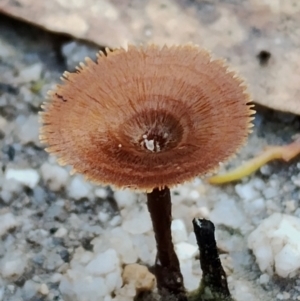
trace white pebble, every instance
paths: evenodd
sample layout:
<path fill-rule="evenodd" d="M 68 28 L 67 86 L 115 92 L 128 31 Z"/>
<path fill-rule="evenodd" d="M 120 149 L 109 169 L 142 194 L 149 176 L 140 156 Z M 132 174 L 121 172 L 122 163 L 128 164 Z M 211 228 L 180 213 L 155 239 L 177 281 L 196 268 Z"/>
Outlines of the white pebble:
<path fill-rule="evenodd" d="M 0 215 L 0 237 L 4 234 L 9 230 L 14 228 L 18 226 L 18 222 L 16 218 L 13 214 L 8 212 Z"/>
<path fill-rule="evenodd" d="M 247 201 L 252 200 L 260 196 L 259 192 L 256 190 L 251 182 L 244 184 L 238 184 L 235 186 L 235 190 L 238 195 L 242 200 L 246 200 Z"/>
<path fill-rule="evenodd" d="M 14 196 L 18 195 L 22 190 L 23 189 L 23 185 L 19 182 L 13 179 L 5 179 L 4 177 L 2 185 L 2 189 L 0 193 L 1 199 L 6 203 L 8 203 L 12 201 Z"/>
<path fill-rule="evenodd" d="M 256 297 L 258 296 L 253 292 L 252 284 L 249 282 L 245 280 L 236 280 L 234 284 L 233 296 L 234 300 L 241 301 L 255 301 L 261 299 Z"/>
<path fill-rule="evenodd" d="M 133 205 L 136 202 L 137 198 L 137 194 L 134 192 L 127 189 L 123 190 L 119 190 L 114 192 L 114 197 L 120 209 L 125 207 L 129 207 Z"/>
<path fill-rule="evenodd" d="M 277 253 L 274 259 L 275 261 L 275 267 L 276 273 L 280 276 L 285 278 L 289 276 L 295 276 L 294 272 L 300 268 L 300 243 L 298 243 L 298 246 L 290 245 L 292 244 L 287 244 L 283 247 L 279 253 Z M 300 229 L 299 227 L 298 239 L 299 241 L 300 235 Z"/>
<path fill-rule="evenodd" d="M 36 145 L 40 145 L 39 136 L 39 126 L 40 126 L 37 115 L 30 115 L 25 121 L 25 122 L 21 124 L 20 129 L 19 127 L 18 137 L 21 143 L 25 145 L 31 142 L 35 144 Z"/>
<path fill-rule="evenodd" d="M 39 173 L 36 170 L 32 169 L 20 169 L 8 168 L 5 173 L 5 178 L 8 179 L 13 179 L 19 182 L 23 185 L 28 187 L 32 189 L 36 186 L 40 179 Z"/>
<path fill-rule="evenodd" d="M 150 265 L 154 263 L 156 252 L 156 244 L 153 233 L 150 232 L 148 235 L 142 234 L 136 235 L 132 237 L 132 241 L 138 256 L 141 261 L 146 264 Z"/>
<path fill-rule="evenodd" d="M 17 252 L 15 253 L 7 253 L 2 259 L 0 263 L 1 268 L 0 272 L 4 278 L 20 277 L 23 273 L 27 265 L 27 260 L 21 253 Z"/>
<path fill-rule="evenodd" d="M 109 221 L 109 225 L 112 227 L 116 227 L 116 226 L 121 224 L 121 216 L 117 215 L 115 216 Z"/>
<path fill-rule="evenodd" d="M 66 228 L 62 227 L 61 227 L 55 232 L 54 236 L 60 238 L 61 238 L 67 235 L 68 231 Z"/>
<path fill-rule="evenodd" d="M 36 294 L 37 296 L 38 290 L 39 292 L 40 285 L 32 280 L 27 280 L 24 285 L 22 291 L 23 289 L 23 295 L 24 299 L 22 300 L 31 300 L 33 299 Z"/>
<path fill-rule="evenodd" d="M 58 273 L 53 273 L 50 279 L 50 281 L 53 283 L 58 283 L 60 282 L 62 278 L 62 274 Z"/>
<path fill-rule="evenodd" d="M 265 273 L 261 275 L 259 279 L 260 284 L 265 285 L 263 284 L 267 284 L 270 280 L 270 276 L 267 274 Z"/>
<path fill-rule="evenodd" d="M 105 199 L 107 198 L 108 194 L 107 190 L 104 188 L 97 188 L 94 193 L 95 195 L 96 196 L 100 198 Z"/>
<path fill-rule="evenodd" d="M 172 239 L 174 244 L 182 242 L 187 241 L 188 236 L 187 235 L 187 231 L 184 222 L 180 219 L 176 219 L 172 221 L 171 227 L 172 235 Z"/>
<path fill-rule="evenodd" d="M 242 227 L 245 223 L 246 218 L 244 214 L 237 205 L 235 201 L 227 199 L 224 199 L 219 202 L 216 205 L 212 211 L 211 210 L 210 218 L 214 223 L 218 224 L 222 224 L 235 229 Z"/>
<path fill-rule="evenodd" d="M 120 269 L 117 269 L 117 270 L 106 275 L 105 279 L 105 283 L 108 291 L 110 293 L 117 289 L 121 288 L 122 284 L 123 284 L 122 281 L 121 273 Z"/>
<path fill-rule="evenodd" d="M 200 193 L 196 190 L 192 190 L 189 195 L 189 197 L 193 200 L 198 200 L 200 196 Z"/>
<path fill-rule="evenodd" d="M 120 263 L 118 255 L 114 249 L 109 249 L 104 252 L 96 255 L 96 257 L 90 261 L 88 265 L 86 267 L 86 271 L 92 275 L 95 276 L 105 275 L 115 270 L 119 267 Z"/>
<path fill-rule="evenodd" d="M 86 301 L 84 300 L 93 301 L 102 301 L 104 296 L 108 294 L 107 286 L 106 286 L 104 278 L 100 277 L 92 276 L 87 275 L 79 271 L 68 270 L 66 274 L 63 276 L 59 286 L 59 289 L 63 296 L 65 300 L 80 301 Z"/>
<path fill-rule="evenodd" d="M 152 229 L 152 225 L 149 213 L 144 210 L 142 210 L 142 211 L 134 215 L 130 216 L 123 222 L 122 226 L 124 230 L 133 235 L 146 233 Z"/>
<path fill-rule="evenodd" d="M 49 290 L 48 286 L 44 283 L 43 282 L 40 286 L 39 291 L 41 294 L 45 296 L 49 294 Z"/>
<path fill-rule="evenodd" d="M 274 187 L 268 187 L 262 191 L 263 194 L 266 199 L 270 199 L 276 197 L 278 194 L 278 187 L 272 188 Z"/>
<path fill-rule="evenodd" d="M 110 215 L 106 212 L 100 211 L 98 214 L 98 218 L 100 222 L 105 223 L 109 220 Z"/>
<path fill-rule="evenodd" d="M 35 63 L 35 64 L 28 66 L 22 69 L 19 73 L 19 75 L 17 81 L 20 82 L 27 82 L 36 81 L 40 79 L 43 66 L 41 63 Z"/>
<path fill-rule="evenodd" d="M 138 257 L 137 253 L 133 245 L 132 241 L 132 237 L 120 227 L 117 227 L 110 232 L 108 236 L 111 248 L 115 249 L 120 256 L 123 264 L 127 264 L 134 263 L 137 261 Z"/>
<path fill-rule="evenodd" d="M 80 176 L 75 176 L 71 181 L 71 182 L 68 188 L 68 192 L 70 197 L 76 199 L 74 200 L 79 200 L 83 198 L 87 198 L 90 196 L 92 189 L 92 185 L 87 182 Z"/>
<path fill-rule="evenodd" d="M 180 260 L 185 261 L 183 260 L 188 260 L 194 257 L 196 254 L 198 250 L 199 249 L 195 246 L 191 244 L 185 242 L 181 242 L 176 244 L 175 245 L 175 251 L 179 259 Z"/>
<path fill-rule="evenodd" d="M 263 212 L 266 208 L 265 199 L 263 198 L 259 198 L 251 201 L 248 201 L 244 202 L 244 211 L 248 214 L 246 215 L 254 216 L 254 217 L 258 215 Z"/>
<path fill-rule="evenodd" d="M 266 272 L 271 276 L 274 268 L 276 274 L 282 277 L 293 277 L 300 267 L 300 219 L 286 214 L 274 213 L 269 217 L 262 221 L 262 223 L 249 235 L 248 242 L 248 246 L 253 252 L 256 258 L 256 260 L 262 272 Z"/>
<path fill-rule="evenodd" d="M 66 186 L 69 178 L 69 174 L 63 167 L 55 165 L 50 164 L 46 162 L 41 166 L 41 174 L 43 179 L 52 191 L 58 191 Z"/>

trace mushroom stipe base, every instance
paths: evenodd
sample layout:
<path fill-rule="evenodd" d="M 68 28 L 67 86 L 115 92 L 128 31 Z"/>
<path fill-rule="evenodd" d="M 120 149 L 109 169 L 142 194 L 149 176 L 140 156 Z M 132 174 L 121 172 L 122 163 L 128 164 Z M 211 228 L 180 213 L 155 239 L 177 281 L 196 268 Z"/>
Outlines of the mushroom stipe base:
<path fill-rule="evenodd" d="M 203 274 L 198 290 L 189 294 L 185 292 L 183 277 L 180 270 L 179 260 L 174 250 L 174 246 L 172 242 L 171 228 L 172 216 L 172 207 L 170 189 L 166 187 L 162 189 L 155 188 L 151 193 L 147 193 L 147 205 L 152 221 L 157 247 L 157 253 L 154 267 L 154 271 L 157 281 L 157 285 L 159 293 L 163 300 L 186 301 L 203 301 L 207 300 L 214 301 L 234 301 L 231 296 L 229 291 L 225 272 L 221 264 L 214 235 L 215 229 L 214 225 L 211 221 L 203 219 L 194 219 L 193 222 L 194 231 L 199 249 L 200 255 L 200 263 Z M 136 300 L 145 300 L 139 298 Z"/>
<path fill-rule="evenodd" d="M 155 188 L 151 193 L 147 193 L 147 205 L 152 221 L 157 247 L 157 252 L 154 269 L 157 282 L 158 289 L 161 295 L 173 295 L 177 297 L 176 300 L 181 301 L 187 301 L 186 295 L 183 282 L 183 277 L 180 270 L 179 260 L 174 250 L 174 247 L 172 242 L 171 229 L 172 215 L 171 208 L 172 210 L 170 188 L 166 187 L 162 189 Z"/>

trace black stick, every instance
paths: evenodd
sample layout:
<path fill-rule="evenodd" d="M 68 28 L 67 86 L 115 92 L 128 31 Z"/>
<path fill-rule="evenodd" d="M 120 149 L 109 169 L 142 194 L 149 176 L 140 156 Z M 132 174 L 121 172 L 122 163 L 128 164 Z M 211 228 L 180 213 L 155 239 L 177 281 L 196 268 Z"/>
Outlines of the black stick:
<path fill-rule="evenodd" d="M 203 274 L 199 290 L 197 292 L 191 300 L 224 300 L 229 301 L 233 300 L 230 294 L 227 283 L 226 275 L 224 270 L 221 264 L 214 235 L 215 228 L 213 223 L 211 221 L 203 219 L 194 219 L 193 222 L 194 230 L 196 238 L 200 253 L 200 263 Z"/>
<path fill-rule="evenodd" d="M 150 213 L 154 230 L 157 247 L 157 254 L 155 264 L 155 274 L 157 281 L 158 290 L 162 296 L 175 296 L 172 300 L 187 301 L 186 295 L 183 282 L 183 278 L 180 270 L 179 261 L 175 252 L 174 247 L 172 242 L 171 231 L 172 214 L 171 213 L 171 200 L 170 191 L 167 187 L 161 190 L 156 187 L 152 192 L 147 194 L 147 201 L 148 209 Z"/>

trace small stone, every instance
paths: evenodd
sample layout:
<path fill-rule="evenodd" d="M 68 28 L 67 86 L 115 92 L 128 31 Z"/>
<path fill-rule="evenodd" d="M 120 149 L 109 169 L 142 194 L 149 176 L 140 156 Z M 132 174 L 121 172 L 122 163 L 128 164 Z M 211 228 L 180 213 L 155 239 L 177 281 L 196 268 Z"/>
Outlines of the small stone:
<path fill-rule="evenodd" d="M 265 211 L 266 207 L 265 200 L 264 198 L 259 198 L 257 199 L 245 202 L 244 203 L 244 211 L 250 216 L 254 216 L 254 217 Z"/>
<path fill-rule="evenodd" d="M 203 218 L 208 219 L 209 217 L 210 212 L 208 208 L 204 206 L 200 207 L 193 208 L 193 211 L 192 218 Z"/>
<path fill-rule="evenodd" d="M 151 273 L 149 272 L 148 268 L 142 265 L 138 264 L 131 264 L 126 266 L 125 267 L 122 276 L 124 283 L 127 284 L 132 283 L 134 286 L 137 292 L 145 291 L 149 291 L 153 289 L 155 287 L 156 281 L 155 276 Z"/>
<path fill-rule="evenodd" d="M 267 284 L 270 280 L 270 276 L 267 274 L 262 274 L 259 279 L 260 284 L 263 285 Z"/>
<path fill-rule="evenodd" d="M 259 192 L 255 189 L 252 183 L 250 182 L 251 183 L 243 184 L 238 184 L 235 186 L 235 190 L 239 197 L 243 200 L 249 201 L 259 197 L 260 196 Z"/>
<path fill-rule="evenodd" d="M 37 185 L 33 190 L 33 194 L 32 203 L 37 204 L 35 205 L 40 205 L 45 203 L 45 199 L 47 198 L 46 192 L 41 186 Z"/>
<path fill-rule="evenodd" d="M 100 211 L 98 214 L 98 218 L 100 222 L 105 223 L 109 220 L 110 215 L 106 212 Z"/>
<path fill-rule="evenodd" d="M 180 219 L 176 219 L 172 221 L 171 227 L 172 235 L 172 239 L 174 244 L 182 242 L 187 241 L 187 231 L 184 222 Z"/>
<path fill-rule="evenodd" d="M 38 245 L 43 245 L 45 239 L 49 236 L 49 232 L 43 229 L 35 229 L 30 231 L 27 236 L 27 241 L 31 242 L 29 243 L 34 243 Z"/>
<path fill-rule="evenodd" d="M 120 289 L 115 292 L 117 292 L 117 296 L 112 300 L 114 301 L 132 301 L 133 299 L 136 295 L 136 291 L 135 287 L 133 283 L 130 283 L 126 284 Z"/>
<path fill-rule="evenodd" d="M 87 198 L 91 195 L 92 189 L 92 185 L 87 182 L 80 176 L 75 176 L 71 181 L 71 182 L 68 188 L 68 192 L 70 197 L 76 200 L 79 200 L 83 198 Z"/>
<path fill-rule="evenodd" d="M 134 263 L 137 261 L 138 257 L 137 252 L 133 246 L 132 239 L 132 237 L 125 231 L 121 228 L 117 227 L 110 232 L 108 238 L 111 247 L 116 250 L 118 254 L 119 254 L 123 264 L 127 264 Z"/>
<path fill-rule="evenodd" d="M 12 213 L 8 212 L 9 213 L 0 214 L 0 237 L 4 234 L 9 230 L 17 227 L 19 223 L 18 222 L 16 218 Z"/>
<path fill-rule="evenodd" d="M 121 224 L 122 219 L 121 216 L 117 215 L 115 216 L 109 221 L 109 225 L 112 227 L 115 227 Z"/>
<path fill-rule="evenodd" d="M 43 282 L 40 286 L 39 291 L 41 294 L 45 296 L 49 294 L 49 290 L 48 286 L 44 283 Z"/>
<path fill-rule="evenodd" d="M 98 198 L 106 199 L 108 195 L 108 191 L 104 188 L 99 188 L 95 189 L 95 193 L 94 191 L 95 196 L 100 197 Z"/>
<path fill-rule="evenodd" d="M 32 169 L 22 169 L 8 168 L 5 173 L 5 178 L 8 179 L 12 179 L 17 181 L 23 185 L 28 187 L 32 189 L 36 186 L 40 179 L 39 173 L 36 170 Z"/>
<path fill-rule="evenodd" d="M 252 285 L 252 284 L 245 280 L 237 280 L 236 282 L 235 280 L 234 287 L 233 296 L 234 300 L 245 301 L 253 301 L 260 300 L 256 297 L 258 296 L 253 292 Z"/>
<path fill-rule="evenodd" d="M 92 259 L 86 267 L 86 271 L 90 274 L 94 276 L 106 275 L 107 274 L 113 271 L 118 268 L 120 264 L 118 255 L 114 249 L 108 249 L 108 250 L 102 253 L 96 255 L 94 259 Z"/>
<path fill-rule="evenodd" d="M 186 242 L 182 242 L 175 244 L 175 251 L 180 261 L 188 260 L 192 258 L 197 254 L 198 250 L 198 248 L 194 245 L 190 244 Z"/>
<path fill-rule="evenodd" d="M 5 255 L 2 259 L 0 263 L 0 268 L 1 266 L 0 272 L 4 278 L 17 278 L 21 276 L 24 272 L 25 269 L 27 265 L 27 260 L 23 255 L 18 252 L 16 253 L 9 253 Z"/>
<path fill-rule="evenodd" d="M 289 200 L 285 202 L 286 211 L 289 213 L 290 213 L 294 212 L 297 208 L 297 204 L 295 200 Z"/>
<path fill-rule="evenodd" d="M 8 179 L 4 178 L 3 181 L 2 185 L 2 189 L 0 193 L 1 199 L 6 203 L 10 203 L 13 199 L 16 196 L 22 191 L 23 187 L 21 183 L 13 179 Z"/>
<path fill-rule="evenodd" d="M 120 269 L 117 269 L 117 270 L 106 275 L 105 280 L 105 282 L 108 292 L 110 292 L 110 293 L 122 287 L 123 283 L 121 275 L 121 273 Z"/>
<path fill-rule="evenodd" d="M 139 259 L 145 264 L 150 265 L 152 265 L 155 259 L 156 251 L 156 244 L 155 239 L 153 233 L 149 232 L 151 233 L 145 234 L 141 234 L 133 236 L 132 237 L 132 241 L 136 251 Z"/>
<path fill-rule="evenodd" d="M 196 200 L 195 201 L 199 199 L 200 195 L 200 193 L 196 190 L 192 190 L 189 195 L 189 196 L 192 200 Z"/>
<path fill-rule="evenodd" d="M 109 296 L 105 296 L 103 301 L 112 301 L 113 300 L 111 296 L 107 295 Z"/>
<path fill-rule="evenodd" d="M 270 275 L 273 275 L 273 270 L 275 267 L 275 273 L 281 277 L 285 278 L 288 277 L 294 277 L 298 269 L 300 269 L 300 219 L 286 214 L 274 213 L 263 221 L 249 236 L 248 241 L 248 246 L 253 252 L 260 269 L 262 272 L 266 272 Z"/>
<path fill-rule="evenodd" d="M 114 197 L 120 209 L 125 207 L 129 207 L 133 205 L 136 202 L 137 198 L 137 194 L 127 189 L 123 190 L 115 191 L 114 193 Z"/>
<path fill-rule="evenodd" d="M 240 209 L 236 203 L 235 201 L 227 199 L 222 199 L 221 201 L 216 204 L 210 215 L 210 219 L 215 223 L 218 224 L 222 224 L 231 228 L 236 229 L 241 228 L 245 223 L 246 218 L 244 214 Z"/>
<path fill-rule="evenodd" d="M 263 194 L 266 199 L 271 199 L 277 196 L 278 192 L 278 188 L 270 187 L 268 187 L 262 191 Z M 279 184 L 278 185 L 279 187 Z"/>
<path fill-rule="evenodd" d="M 45 260 L 43 263 L 43 268 L 49 271 L 54 271 L 58 269 L 58 268 L 64 264 L 64 262 L 59 254 L 58 254 L 54 251 L 50 251 L 52 252 L 48 252 L 48 254 L 45 258 Z"/>
<path fill-rule="evenodd" d="M 122 225 L 123 229 L 129 233 L 134 235 L 138 234 L 142 234 L 147 232 L 151 230 L 152 229 L 152 225 L 149 213 L 145 210 L 143 210 L 139 212 L 131 212 L 131 215 L 126 218 L 129 218 L 125 220 Z"/>
<path fill-rule="evenodd" d="M 41 63 L 36 63 L 34 64 L 24 68 L 19 72 L 18 81 L 19 82 L 26 83 L 39 80 L 41 77 L 42 70 L 43 66 Z"/>
<path fill-rule="evenodd" d="M 63 237 L 67 235 L 68 231 L 66 228 L 62 227 L 60 228 L 55 232 L 54 237 L 62 238 Z"/>
<path fill-rule="evenodd" d="M 50 281 L 53 283 L 59 283 L 61 281 L 62 275 L 61 273 L 55 273 L 51 275 Z"/>
<path fill-rule="evenodd" d="M 276 255 L 274 259 L 275 263 L 275 267 L 276 273 L 280 276 L 285 278 L 289 276 L 291 277 L 295 276 L 295 272 L 300 268 L 300 245 L 298 242 L 298 246 L 295 246 L 290 244 L 286 244 Z M 300 234 L 300 227 L 299 229 L 298 238 L 299 240 Z"/>
<path fill-rule="evenodd" d="M 68 270 L 66 274 L 62 278 L 59 287 L 59 289 L 63 296 L 65 300 L 80 301 L 86 300 L 91 301 L 95 301 L 104 300 L 101 298 L 109 294 L 105 282 L 104 278 L 100 277 L 93 276 L 87 275 L 81 271 Z"/>
<path fill-rule="evenodd" d="M 32 280 L 27 280 L 24 285 L 23 290 L 22 288 L 23 294 L 23 300 L 26 301 L 33 300 L 34 298 L 38 293 L 40 288 L 40 284 L 37 283 Z"/>
<path fill-rule="evenodd" d="M 19 130 L 18 135 L 20 142 L 24 145 L 32 142 L 36 145 L 40 145 L 39 136 L 39 126 L 40 126 L 37 115 L 30 115 L 20 127 Z"/>
<path fill-rule="evenodd" d="M 50 164 L 46 162 L 41 166 L 41 174 L 43 179 L 52 191 L 58 191 L 65 187 L 67 184 L 69 177 L 69 173 L 62 167 L 55 165 Z"/>

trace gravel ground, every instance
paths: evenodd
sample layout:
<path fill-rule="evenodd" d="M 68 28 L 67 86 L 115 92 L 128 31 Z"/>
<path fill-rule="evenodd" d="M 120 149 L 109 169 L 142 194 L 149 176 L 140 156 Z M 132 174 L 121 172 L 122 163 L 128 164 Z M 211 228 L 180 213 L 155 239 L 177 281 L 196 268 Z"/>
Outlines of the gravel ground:
<path fill-rule="evenodd" d="M 67 37 L 55 36 L 1 16 L 0 21 L 0 180 L 0 300 L 11 301 L 27 300 L 120 301 L 132 300 L 137 290 L 153 289 L 154 281 L 153 275 L 143 268 L 154 263 L 155 245 L 149 216 L 145 204 L 145 196 L 128 191 L 114 191 L 108 187 L 100 187 L 84 182 L 81 176 L 70 176 L 67 168 L 59 167 L 44 150 L 38 139 L 38 112 L 48 90 L 56 83 L 64 69 L 73 70 L 77 62 L 87 55 L 95 57 L 96 47 L 72 41 Z M 198 179 L 173 190 L 173 231 L 175 247 L 179 257 L 186 286 L 190 290 L 196 289 L 201 277 L 201 272 L 197 258 L 198 254 L 191 221 L 195 217 L 208 217 L 215 223 L 218 244 L 231 291 L 236 300 L 300 300 L 300 211 L 299 207 L 300 191 L 300 166 L 299 157 L 290 163 L 274 162 L 264 167 L 254 175 L 239 182 L 220 187 L 210 186 L 204 180 Z M 226 168 L 234 167 L 257 153 L 267 144 L 287 144 L 300 129 L 300 118 L 294 115 L 258 108 L 254 131 L 238 157 L 228 164 Z"/>

